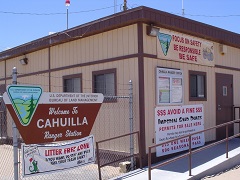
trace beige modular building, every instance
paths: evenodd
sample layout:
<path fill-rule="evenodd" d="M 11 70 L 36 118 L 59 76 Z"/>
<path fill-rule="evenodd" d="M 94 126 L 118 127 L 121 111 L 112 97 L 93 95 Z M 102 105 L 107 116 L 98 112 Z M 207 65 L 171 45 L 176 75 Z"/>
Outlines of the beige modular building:
<path fill-rule="evenodd" d="M 240 85 L 239 81 L 240 73 L 240 35 L 229 31 L 157 10 L 142 6 L 118 13 L 60 32 L 44 37 L 5 51 L 0 52 L 0 94 L 6 91 L 6 86 L 12 83 L 12 68 L 17 66 L 18 76 L 18 84 L 26 84 L 41 85 L 45 92 L 81 92 L 85 93 L 100 92 L 107 96 L 123 96 L 128 94 L 128 86 L 122 87 L 131 80 L 133 84 L 134 126 L 134 131 L 140 131 L 141 148 L 144 161 L 148 152 L 148 147 L 156 143 L 156 127 L 155 108 L 160 107 L 193 105 L 203 104 L 204 116 L 203 123 L 204 129 L 233 120 L 233 107 L 240 105 Z M 95 136 L 97 141 L 129 132 L 129 120 L 122 120 L 125 112 L 112 110 L 111 107 L 120 102 L 108 100 L 108 108 L 102 110 L 98 113 L 107 113 L 111 120 L 107 121 L 103 119 L 95 122 L 92 132 Z M 225 131 L 221 130 L 205 132 L 205 143 L 222 138 Z M 7 120 L 7 137 L 11 137 L 11 124 L 9 115 Z M 229 133 L 233 134 L 237 129 L 237 125 L 229 128 Z M 117 118 L 111 118 L 112 114 L 119 114 Z M 20 63 L 20 59 L 25 59 L 25 64 Z"/>

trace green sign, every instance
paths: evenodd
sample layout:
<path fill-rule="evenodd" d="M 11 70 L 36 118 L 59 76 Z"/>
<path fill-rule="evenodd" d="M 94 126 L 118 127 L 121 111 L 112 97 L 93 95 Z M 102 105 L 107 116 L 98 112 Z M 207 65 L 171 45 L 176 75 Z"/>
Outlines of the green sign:
<path fill-rule="evenodd" d="M 33 115 L 35 111 L 42 93 L 42 88 L 37 86 L 24 86 L 12 85 L 7 87 L 7 92 L 10 100 L 15 111 L 17 116 L 18 116 L 20 122 L 23 126 L 27 126 L 31 121 Z"/>
<path fill-rule="evenodd" d="M 170 45 L 172 37 L 171 35 L 166 34 L 162 33 L 158 33 L 158 38 L 161 45 L 162 49 L 164 55 L 167 56 L 167 55 Z"/>

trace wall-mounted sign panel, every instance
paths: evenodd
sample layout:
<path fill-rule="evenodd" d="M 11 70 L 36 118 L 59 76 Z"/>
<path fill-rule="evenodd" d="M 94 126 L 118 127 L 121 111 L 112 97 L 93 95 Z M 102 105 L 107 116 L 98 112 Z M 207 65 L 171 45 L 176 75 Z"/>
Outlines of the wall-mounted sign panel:
<path fill-rule="evenodd" d="M 158 144 L 186 135 L 194 133 L 200 131 L 204 130 L 204 116 L 203 107 L 202 103 L 197 105 L 174 106 L 156 107 L 155 110 L 155 124 L 156 140 L 156 144 Z M 156 153 L 157 157 L 178 152 L 189 149 L 189 138 L 182 138 L 184 139 L 177 140 L 173 142 L 165 144 L 156 148 Z M 204 133 L 200 133 L 192 136 L 191 139 L 192 142 L 190 147 L 195 148 L 204 145 L 205 141 Z"/>
<path fill-rule="evenodd" d="M 204 65 L 210 66 L 214 66 L 214 55 L 213 42 L 202 39 L 184 34 L 169 30 L 161 28 L 158 34 L 157 41 L 157 52 L 158 58 L 165 59 L 174 60 L 182 62 L 199 64 Z"/>
<path fill-rule="evenodd" d="M 157 105 L 168 104 L 182 104 L 183 102 L 183 74 L 181 70 L 164 68 L 156 68 L 156 101 Z"/>
<path fill-rule="evenodd" d="M 88 136 L 92 128 L 101 105 L 103 101 L 103 95 L 98 93 L 58 93 L 42 92 L 41 88 L 36 86 L 21 86 L 13 85 L 7 87 L 7 93 L 5 92 L 3 96 L 6 105 L 23 139 L 26 144 L 35 144 L 59 141 L 78 139 Z"/>
<path fill-rule="evenodd" d="M 56 172 L 61 170 L 65 170 L 71 168 L 78 167 L 94 163 L 95 161 L 94 138 L 92 135 L 87 137 L 77 140 L 66 143 L 59 144 L 33 145 L 28 145 L 22 144 L 22 155 L 23 159 L 22 164 L 23 177 L 27 176 L 43 174 L 51 172 Z"/>

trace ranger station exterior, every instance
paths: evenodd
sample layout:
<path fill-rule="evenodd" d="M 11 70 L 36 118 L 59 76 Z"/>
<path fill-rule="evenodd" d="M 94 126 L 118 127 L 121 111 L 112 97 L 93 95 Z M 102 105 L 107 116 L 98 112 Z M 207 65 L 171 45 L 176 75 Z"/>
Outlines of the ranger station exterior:
<path fill-rule="evenodd" d="M 18 84 L 40 84 L 45 92 L 71 92 L 72 87 L 77 92 L 89 93 L 100 92 L 107 96 L 120 96 L 124 94 L 120 88 L 121 84 L 126 84 L 131 80 L 133 84 L 134 124 L 134 131 L 140 131 L 141 148 L 144 159 L 148 153 L 148 147 L 156 143 L 156 127 L 155 108 L 160 107 L 194 105 L 202 104 L 204 115 L 202 124 L 205 129 L 234 119 L 233 107 L 240 105 L 240 85 L 239 81 L 240 73 L 240 35 L 226 30 L 147 7 L 142 6 L 118 13 L 60 32 L 52 34 L 8 50 L 0 52 L 0 95 L 6 91 L 6 86 L 12 83 L 11 74 L 13 66 L 18 68 Z M 205 142 L 221 139 L 224 130 L 205 132 Z M 96 136 L 96 141 L 115 136 L 114 132 L 110 130 L 96 132 L 93 127 L 92 134 Z M 103 126 L 109 129 L 114 128 L 107 122 L 96 122 L 93 126 Z M 102 92 L 97 82 L 100 78 L 106 83 Z M 8 127 L 7 136 L 11 136 L 11 122 L 8 114 Z M 129 122 L 121 121 L 121 115 L 117 120 L 119 128 Z M 237 124 L 230 128 L 231 135 L 239 129 Z M 25 59 L 27 64 L 23 65 L 18 60 Z M 106 103 L 119 103 L 116 101 L 110 101 Z M 128 132 L 119 132 L 120 135 Z"/>

